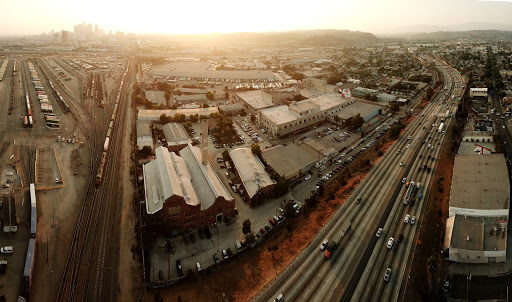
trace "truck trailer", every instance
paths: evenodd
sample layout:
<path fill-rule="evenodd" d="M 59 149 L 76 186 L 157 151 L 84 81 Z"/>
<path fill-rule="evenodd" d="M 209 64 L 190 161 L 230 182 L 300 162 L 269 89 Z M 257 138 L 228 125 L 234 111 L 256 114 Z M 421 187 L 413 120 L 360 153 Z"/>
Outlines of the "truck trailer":
<path fill-rule="evenodd" d="M 444 133 L 444 131 L 445 123 L 441 123 L 438 129 L 439 134 L 440 133 Z"/>
<path fill-rule="evenodd" d="M 330 258 L 332 254 L 336 249 L 339 245 L 341 241 L 351 227 L 351 222 L 349 221 L 345 221 L 347 222 L 344 222 L 340 230 L 340 232 L 336 233 L 336 234 L 327 247 L 324 253 L 325 257 L 328 259 Z"/>

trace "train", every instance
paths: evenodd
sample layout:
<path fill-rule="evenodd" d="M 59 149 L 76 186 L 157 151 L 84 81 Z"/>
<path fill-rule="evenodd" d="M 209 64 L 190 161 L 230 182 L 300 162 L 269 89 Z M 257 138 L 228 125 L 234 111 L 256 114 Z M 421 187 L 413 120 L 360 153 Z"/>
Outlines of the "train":
<path fill-rule="evenodd" d="M 97 185 L 101 184 L 108 152 L 112 142 L 112 134 L 113 136 L 112 130 L 114 126 L 116 121 L 119 104 L 123 88 L 124 82 L 128 74 L 129 62 L 128 62 L 127 66 L 122 78 L 114 107 L 113 113 L 110 121 L 108 130 L 107 131 L 107 135 L 104 142 L 103 149 L 102 157 L 95 180 L 96 184 Z"/>
<path fill-rule="evenodd" d="M 28 94 L 26 94 L 26 100 L 27 116 L 24 117 L 24 123 L 26 127 L 33 127 L 33 123 L 32 112 L 30 104 L 30 100 Z M 25 124 L 25 120 L 26 118 L 26 122 Z"/>
<path fill-rule="evenodd" d="M 35 256 L 36 248 L 35 240 L 36 236 L 37 212 L 37 203 L 35 191 L 35 184 L 31 182 L 30 186 L 31 212 L 30 233 L 31 237 L 29 240 L 29 244 L 28 246 L 23 274 L 24 290 L 24 296 L 28 297 L 29 295 L 32 283 L 32 277 L 34 269 Z"/>

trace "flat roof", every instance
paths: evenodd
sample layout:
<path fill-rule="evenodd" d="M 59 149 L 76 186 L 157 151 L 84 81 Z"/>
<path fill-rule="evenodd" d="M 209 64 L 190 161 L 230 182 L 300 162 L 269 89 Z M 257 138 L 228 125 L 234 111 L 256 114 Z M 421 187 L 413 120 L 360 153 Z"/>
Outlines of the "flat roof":
<path fill-rule="evenodd" d="M 306 151 L 294 144 L 289 144 L 285 146 L 279 145 L 266 149 L 262 151 L 262 155 L 267 164 L 273 168 L 278 174 L 286 178 L 288 175 L 293 174 L 302 169 L 316 162 L 316 158 Z"/>
<path fill-rule="evenodd" d="M 339 94 L 329 94 L 293 103 L 289 106 L 283 105 L 264 109 L 260 111 L 263 116 L 277 125 L 285 124 L 306 116 L 308 115 L 300 116 L 292 111 L 297 111 L 299 112 L 312 109 L 317 107 L 320 108 L 316 112 L 328 110 L 338 105 L 348 103 L 352 100 L 349 98 L 344 98 Z"/>
<path fill-rule="evenodd" d="M 193 94 L 191 95 L 186 95 L 176 96 L 174 97 L 176 101 L 180 102 L 184 102 L 201 101 L 207 101 L 206 95 L 204 94 Z"/>
<path fill-rule="evenodd" d="M 447 229 L 449 237 L 449 248 L 482 251 L 501 251 L 506 249 L 506 240 L 507 236 L 503 236 L 502 227 L 506 230 L 507 218 L 506 216 L 500 217 L 479 217 L 460 215 L 456 215 L 449 218 L 447 222 Z"/>
<path fill-rule="evenodd" d="M 227 200 L 233 200 L 233 199 L 212 168 L 210 164 L 204 166 L 201 162 L 201 155 L 199 150 L 188 143 L 188 146 L 180 150 L 180 157 L 174 152 L 169 152 L 165 147 L 159 147 L 155 149 L 156 159 L 143 166 L 144 182 L 147 213 L 153 214 L 162 209 L 164 204 L 167 199 L 174 195 L 182 196 L 186 203 L 192 205 L 200 205 L 202 210 L 209 208 L 215 201 L 218 196 L 222 196 Z"/>
<path fill-rule="evenodd" d="M 468 155 L 473 154 L 480 154 L 480 152 L 476 152 L 475 150 L 476 148 L 480 149 L 480 147 L 478 147 L 474 144 L 477 144 L 489 149 L 493 152 L 495 152 L 495 143 L 493 142 L 478 142 L 480 143 L 462 141 L 459 146 L 458 152 L 456 153 L 460 155 L 464 154 Z M 484 149 L 484 155 L 490 154 L 489 150 Z"/>
<path fill-rule="evenodd" d="M 250 148 L 237 148 L 229 151 L 230 156 L 237 171 L 247 191 L 248 195 L 252 198 L 260 189 L 276 183 L 274 180 L 272 180 L 266 171 L 264 166 L 261 162 L 258 157 L 253 154 Z"/>
<path fill-rule="evenodd" d="M 303 141 L 302 145 L 306 145 L 317 152 L 320 153 L 326 157 L 328 157 L 338 152 L 332 147 L 327 146 L 321 143 L 320 142 L 308 137 Z"/>
<path fill-rule="evenodd" d="M 265 108 L 267 108 L 273 106 L 272 99 L 272 95 L 262 90 L 255 90 L 253 91 L 239 92 L 235 94 L 246 103 L 255 109 L 258 110 Z"/>
<path fill-rule="evenodd" d="M 483 92 L 487 92 L 488 90 L 488 88 L 470 88 L 470 91 Z"/>
<path fill-rule="evenodd" d="M 349 103 L 346 107 L 341 108 L 340 112 L 336 114 L 339 117 L 344 120 L 350 119 L 358 114 L 367 121 L 365 117 L 376 111 L 383 108 L 383 106 L 358 100 L 354 98 L 349 98 L 355 100 L 355 102 Z"/>
<path fill-rule="evenodd" d="M 146 121 L 137 121 L 136 125 L 137 129 L 137 136 L 139 137 L 146 136 L 150 136 L 151 138 L 152 134 L 151 133 L 150 122 Z"/>
<path fill-rule="evenodd" d="M 190 138 L 183 125 L 179 123 L 168 123 L 163 126 L 163 129 L 164 135 L 168 144 L 168 145 L 175 144 L 186 144 L 190 142 L 191 142 Z"/>
<path fill-rule="evenodd" d="M 212 113 L 218 113 L 218 107 L 209 107 L 207 108 L 186 108 L 180 109 L 162 110 L 142 109 L 138 110 L 138 116 L 137 114 L 138 121 L 154 121 L 159 120 L 161 115 L 165 114 L 172 117 L 177 113 L 183 114 L 188 117 L 192 115 L 198 114 L 199 116 L 203 115 L 208 116 Z"/>
<path fill-rule="evenodd" d="M 456 155 L 454 164 L 450 202 L 450 207 L 487 210 L 498 209 L 509 209 L 509 198 L 510 190 L 507 167 L 503 154 L 491 154 L 483 156 L 479 154 L 473 154 L 469 155 Z"/>

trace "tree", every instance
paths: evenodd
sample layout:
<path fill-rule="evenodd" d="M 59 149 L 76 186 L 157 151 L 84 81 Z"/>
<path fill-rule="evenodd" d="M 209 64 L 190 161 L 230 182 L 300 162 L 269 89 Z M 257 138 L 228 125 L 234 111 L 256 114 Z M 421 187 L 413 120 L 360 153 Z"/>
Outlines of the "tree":
<path fill-rule="evenodd" d="M 146 158 L 150 156 L 151 154 L 152 156 L 152 148 L 149 146 L 145 146 L 139 151 L 140 153 L 140 155 L 142 158 Z"/>
<path fill-rule="evenodd" d="M 354 130 L 361 128 L 364 123 L 364 119 L 360 116 L 360 114 L 355 115 L 357 116 L 352 117 L 350 124 L 350 127 Z"/>
<path fill-rule="evenodd" d="M 372 96 L 371 94 L 370 101 L 375 102 L 379 101 L 378 100 L 376 95 L 374 93 Z"/>
<path fill-rule="evenodd" d="M 255 234 L 249 233 L 246 237 L 246 242 L 248 245 L 252 245 L 256 240 L 255 236 L 253 235 Z"/>
<path fill-rule="evenodd" d="M 261 147 L 260 148 L 259 144 L 254 144 L 252 145 L 251 146 L 251 150 L 254 155 L 255 155 L 263 162 L 262 158 L 262 154 Z"/>
<path fill-rule="evenodd" d="M 206 95 L 207 99 L 209 100 L 213 100 L 214 98 L 214 94 L 210 91 L 208 91 Z"/>
<path fill-rule="evenodd" d="M 251 223 L 250 219 L 245 219 L 243 223 L 242 231 L 244 235 L 245 233 L 246 235 L 251 233 Z"/>
<path fill-rule="evenodd" d="M 397 137 L 399 136 L 401 131 L 401 127 L 398 125 L 393 126 L 390 130 L 390 137 L 393 139 L 399 138 Z"/>
<path fill-rule="evenodd" d="M 287 218 L 292 218 L 296 216 L 296 212 L 291 202 L 286 202 L 286 203 L 283 210 L 284 210 L 284 216 Z"/>
<path fill-rule="evenodd" d="M 166 124 L 171 122 L 172 120 L 172 118 L 167 116 L 166 114 L 162 114 L 159 119 L 160 123 L 162 124 Z"/>
<path fill-rule="evenodd" d="M 392 104 L 391 102 L 390 108 L 390 112 L 395 113 L 399 111 L 399 107 L 398 103 L 394 102 Z"/>

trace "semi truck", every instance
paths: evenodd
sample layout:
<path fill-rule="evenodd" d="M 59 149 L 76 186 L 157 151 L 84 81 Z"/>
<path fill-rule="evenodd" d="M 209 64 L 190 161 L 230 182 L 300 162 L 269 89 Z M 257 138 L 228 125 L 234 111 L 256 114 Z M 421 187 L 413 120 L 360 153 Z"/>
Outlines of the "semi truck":
<path fill-rule="evenodd" d="M 440 133 L 444 133 L 444 131 L 445 123 L 441 123 L 438 129 L 439 134 Z"/>
<path fill-rule="evenodd" d="M 346 234 L 351 227 L 351 222 L 349 221 L 345 221 L 341 227 L 340 232 L 338 232 L 330 242 L 327 247 L 324 253 L 325 257 L 328 259 L 330 258 L 332 254 L 336 249 L 339 245 L 342 239 Z"/>

